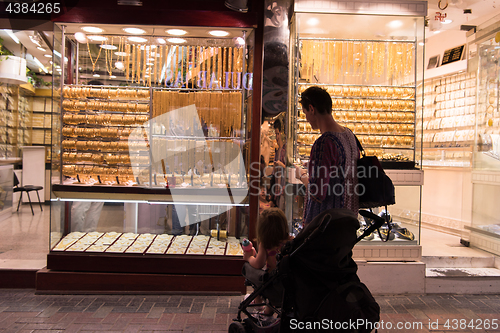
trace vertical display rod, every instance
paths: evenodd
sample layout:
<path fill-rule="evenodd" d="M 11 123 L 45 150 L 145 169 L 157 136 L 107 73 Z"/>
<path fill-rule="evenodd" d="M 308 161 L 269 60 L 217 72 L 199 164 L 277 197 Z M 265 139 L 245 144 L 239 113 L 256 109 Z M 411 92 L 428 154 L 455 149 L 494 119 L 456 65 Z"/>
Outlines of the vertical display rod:
<path fill-rule="evenodd" d="M 76 50 L 75 74 L 75 84 L 78 84 L 79 80 L 79 42 L 77 42 L 76 45 L 75 52 Z"/>
<path fill-rule="evenodd" d="M 62 34 L 61 47 L 61 74 L 60 85 L 59 90 L 60 88 L 59 97 L 60 95 L 59 101 L 60 105 L 59 112 L 60 119 L 59 123 L 61 127 L 63 123 L 63 87 L 65 84 L 64 80 L 65 74 L 64 57 L 65 59 L 65 30 L 66 26 L 62 24 L 61 29 Z M 63 154 L 59 153 L 59 181 L 62 185 L 63 175 L 62 170 L 63 162 L 62 158 Z M 60 135 L 57 137 L 59 144 L 61 144 L 62 139 Z M 55 58 L 53 54 L 53 68 L 55 65 Z M 51 138 L 52 136 L 55 133 L 51 133 Z M 52 128 L 54 125 L 52 123 Z M 54 45 L 55 47 L 55 42 Z M 54 74 L 54 69 L 53 72 Z"/>
<path fill-rule="evenodd" d="M 418 33 L 417 28 L 418 30 L 418 24 L 415 24 L 414 52 L 414 125 L 413 136 L 414 140 L 413 145 L 413 158 L 414 164 L 416 161 L 416 140 L 417 112 L 417 102 L 416 104 L 417 98 L 417 61 L 418 55 L 417 51 L 418 43 L 417 39 Z M 420 159 L 422 163 L 423 145 L 423 141 L 420 144 Z M 423 125 L 423 112 L 424 104 L 422 99 L 421 107 L 422 121 Z M 422 92 L 424 88 L 424 77 L 422 77 Z M 423 128 L 421 132 L 423 136 Z M 425 35 L 425 30 L 424 33 Z M 425 58 L 424 61 L 425 63 Z"/>
<path fill-rule="evenodd" d="M 150 85 L 149 90 L 150 97 L 149 100 L 149 108 L 150 106 L 149 115 L 149 119 L 148 124 L 149 122 L 149 136 L 148 140 L 149 150 L 149 187 L 151 188 L 153 183 L 152 182 L 152 171 L 153 173 L 152 166 L 152 160 L 153 162 L 152 155 L 152 144 L 154 140 L 153 141 L 152 130 L 152 125 L 153 103 L 153 89 Z"/>

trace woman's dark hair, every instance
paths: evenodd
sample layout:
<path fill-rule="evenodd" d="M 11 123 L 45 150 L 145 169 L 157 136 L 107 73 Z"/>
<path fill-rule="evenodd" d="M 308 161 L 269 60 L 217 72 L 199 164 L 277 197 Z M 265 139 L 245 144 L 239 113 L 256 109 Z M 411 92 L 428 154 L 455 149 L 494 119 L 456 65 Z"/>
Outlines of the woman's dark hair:
<path fill-rule="evenodd" d="M 281 132 L 282 127 L 280 119 L 276 119 L 273 124 L 273 128 L 276 129 L 278 129 L 279 132 Z"/>
<path fill-rule="evenodd" d="M 288 239 L 288 223 L 285 215 L 281 209 L 277 208 L 270 208 L 263 211 L 260 215 L 257 228 L 257 237 L 258 241 L 262 243 L 265 249 L 271 249 L 275 247 L 280 245 L 280 243 Z"/>
<path fill-rule="evenodd" d="M 313 86 L 308 88 L 303 92 L 301 94 L 301 98 L 300 102 L 303 108 L 304 109 L 308 109 L 309 105 L 313 105 L 317 110 L 321 114 L 330 114 L 332 111 L 332 99 L 327 91 L 317 86 Z"/>

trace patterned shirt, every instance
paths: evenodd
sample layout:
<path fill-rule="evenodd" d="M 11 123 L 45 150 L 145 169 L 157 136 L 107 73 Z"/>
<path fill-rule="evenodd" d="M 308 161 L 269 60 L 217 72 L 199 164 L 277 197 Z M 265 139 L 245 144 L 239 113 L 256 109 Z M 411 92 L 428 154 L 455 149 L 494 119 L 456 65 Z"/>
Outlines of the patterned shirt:
<path fill-rule="evenodd" d="M 359 158 L 359 152 L 354 135 L 350 130 L 347 129 L 343 132 L 324 132 L 314 143 L 311 151 L 308 169 L 309 175 L 309 181 L 303 220 L 304 224 L 311 222 L 317 215 L 326 210 L 334 208 L 346 208 L 351 210 L 357 214 L 359 207 L 358 197 L 355 191 L 357 184 L 357 161 Z"/>

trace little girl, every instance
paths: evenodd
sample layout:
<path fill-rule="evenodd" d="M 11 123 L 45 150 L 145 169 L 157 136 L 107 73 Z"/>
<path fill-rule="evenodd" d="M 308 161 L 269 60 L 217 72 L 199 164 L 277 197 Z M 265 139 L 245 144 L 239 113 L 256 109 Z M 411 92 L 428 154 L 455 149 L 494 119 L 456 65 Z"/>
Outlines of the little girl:
<path fill-rule="evenodd" d="M 289 238 L 288 223 L 285 214 L 278 208 L 268 208 L 260 214 L 257 230 L 258 251 L 257 253 L 253 247 L 252 251 L 244 252 L 244 258 L 254 269 L 263 269 L 265 265 L 267 270 L 271 271 L 276 268 L 276 255 L 283 245 Z M 273 313 L 272 309 L 266 306 L 266 308 L 262 314 L 268 315 L 272 315 Z M 255 302 L 260 303 L 261 301 L 256 298 Z"/>

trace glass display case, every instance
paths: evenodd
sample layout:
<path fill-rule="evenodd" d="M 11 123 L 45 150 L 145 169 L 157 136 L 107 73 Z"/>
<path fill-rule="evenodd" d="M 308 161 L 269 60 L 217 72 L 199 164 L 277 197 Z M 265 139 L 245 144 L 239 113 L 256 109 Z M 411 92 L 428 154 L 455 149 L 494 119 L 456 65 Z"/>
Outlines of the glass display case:
<path fill-rule="evenodd" d="M 249 234 L 248 202 L 250 161 L 248 124 L 251 118 L 251 99 L 253 64 L 253 33 L 251 29 L 232 28 L 216 29 L 186 27 L 140 26 L 140 36 L 129 33 L 122 26 L 98 25 L 99 33 L 88 34 L 83 42 L 77 37 L 83 32 L 79 24 L 60 25 L 61 45 L 70 45 L 53 56 L 60 76 L 55 78 L 54 102 L 60 106 L 53 114 L 52 139 L 52 211 L 49 269 L 58 270 L 201 274 L 240 275 L 242 260 L 241 240 Z M 127 265 L 110 268 L 109 261 L 118 256 L 127 259 Z M 224 30 L 224 37 L 215 37 L 208 34 L 209 30 Z M 92 264 L 78 259 L 91 254 L 93 259 Z M 182 37 L 168 35 L 182 31 Z"/>
<path fill-rule="evenodd" d="M 357 29 L 340 32 L 332 27 L 317 34 L 309 26 L 310 20 L 335 20 L 340 26 L 351 24 L 350 20 L 357 18 L 353 15 L 317 14 L 298 13 L 296 68 L 297 96 L 311 85 L 323 86 L 332 96 L 333 112 L 334 118 L 342 125 L 352 130 L 358 137 L 368 154 L 377 156 L 383 161 L 385 168 L 410 169 L 415 166 L 415 145 L 420 139 L 415 137 L 416 99 L 420 96 L 416 92 L 415 76 L 418 48 L 416 32 L 422 22 L 414 18 L 397 18 L 406 34 L 399 32 L 397 36 L 393 34 L 390 28 L 378 37 L 370 32 Z M 300 105 L 297 98 L 295 102 L 295 128 L 297 147 L 293 157 L 304 159 L 309 155 L 311 146 L 320 133 L 313 132 L 300 111 Z M 397 17 L 370 17 L 369 21 L 380 20 L 381 26 L 394 21 Z"/>
<path fill-rule="evenodd" d="M 357 245 L 363 254 L 360 258 L 374 261 L 371 250 L 365 252 L 364 247 L 384 245 L 418 245 L 420 226 L 420 195 L 422 180 L 420 160 L 422 143 L 422 132 L 416 128 L 422 123 L 417 121 L 418 105 L 422 106 L 423 86 L 417 84 L 417 74 L 423 72 L 423 48 L 419 43 L 424 37 L 424 18 L 415 16 L 398 16 L 400 13 L 370 15 L 371 11 L 366 8 L 366 15 L 351 12 L 347 8 L 341 13 L 329 13 L 323 6 L 303 3 L 297 6 L 305 12 L 295 12 L 293 34 L 292 55 L 295 65 L 291 73 L 295 90 L 292 94 L 290 117 L 290 158 L 296 163 L 307 163 L 313 143 L 321 134 L 317 131 L 312 130 L 303 113 L 299 102 L 301 92 L 311 86 L 319 86 L 327 90 L 332 99 L 334 119 L 340 124 L 350 129 L 358 138 L 368 155 L 377 155 L 396 187 L 396 205 L 388 207 L 394 229 L 387 242 L 381 242 L 378 234 L 366 238 Z M 299 190 L 294 198 L 295 205 L 290 214 L 300 221 L 304 191 Z M 290 180 L 296 186 L 301 186 L 297 180 Z M 360 216 L 360 225 L 364 226 L 364 219 Z M 382 208 L 374 210 L 382 214 Z"/>
<path fill-rule="evenodd" d="M 500 221 L 497 211 L 497 199 L 500 192 L 500 139 L 500 132 L 499 128 L 500 120 L 500 113 L 498 100 L 499 96 L 499 77 L 500 69 L 498 62 L 500 55 L 497 40 L 494 35 L 488 34 L 473 43 L 477 48 L 478 69 L 477 74 L 477 85 L 476 130 L 472 177 L 473 189 L 472 214 L 471 228 L 466 227 L 470 232 L 470 244 L 474 246 L 498 255 L 500 254 Z"/>
<path fill-rule="evenodd" d="M 28 145 L 31 145 L 32 113 L 33 105 L 32 96 L 34 93 L 34 88 L 29 84 L 21 85 L 5 85 L 0 88 L 0 110 L 1 114 L 0 127 L 0 156 L 8 158 L 20 156 L 20 147 Z"/>
<path fill-rule="evenodd" d="M 422 136 L 423 154 L 422 162 L 423 166 L 464 167 L 471 167 L 472 149 L 474 142 L 474 134 L 476 99 L 476 73 L 456 73 L 437 78 L 426 80 L 424 84 L 424 99 Z M 421 130 L 417 128 L 417 134 Z"/>

